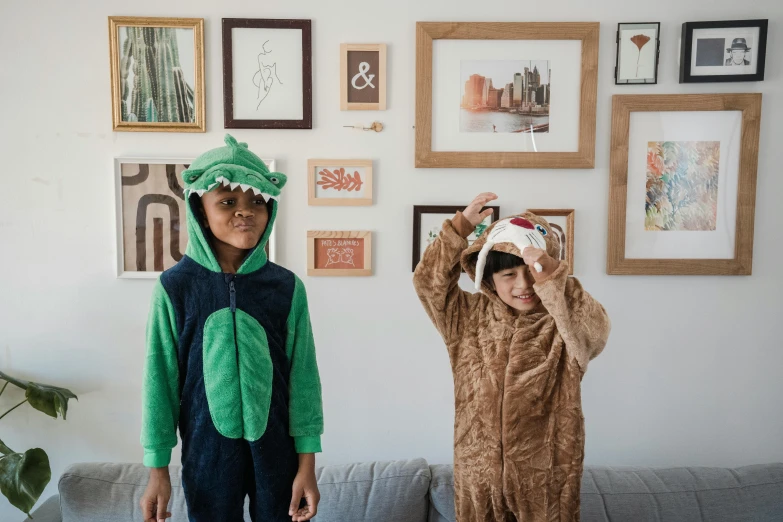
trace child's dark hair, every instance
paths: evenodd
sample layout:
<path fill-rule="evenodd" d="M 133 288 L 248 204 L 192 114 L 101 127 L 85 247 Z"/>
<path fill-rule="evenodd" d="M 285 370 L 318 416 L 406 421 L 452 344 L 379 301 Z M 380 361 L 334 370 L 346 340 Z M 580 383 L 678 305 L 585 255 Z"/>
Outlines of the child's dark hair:
<path fill-rule="evenodd" d="M 522 258 L 512 254 L 492 250 L 488 253 L 483 278 L 485 282 L 491 285 L 493 275 L 504 270 L 512 269 L 521 266 L 525 264 Z"/>

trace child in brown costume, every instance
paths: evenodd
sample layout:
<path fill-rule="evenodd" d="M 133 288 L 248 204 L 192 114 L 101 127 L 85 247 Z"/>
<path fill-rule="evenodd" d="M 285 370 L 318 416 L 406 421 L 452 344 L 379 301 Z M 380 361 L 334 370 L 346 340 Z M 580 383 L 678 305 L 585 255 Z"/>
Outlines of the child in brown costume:
<path fill-rule="evenodd" d="M 584 419 L 581 406 L 580 383 L 588 363 L 604 349 L 611 326 L 604 308 L 584 290 L 577 279 L 568 277 L 568 262 L 559 261 L 560 243 L 547 221 L 529 213 L 496 222 L 469 248 L 466 239 L 491 210 L 481 213 L 481 209 L 497 196 L 487 192 L 477 197 L 464 211 L 445 221 L 439 237 L 428 247 L 415 271 L 414 285 L 426 311 L 446 343 L 453 373 L 455 398 L 454 479 L 456 517 L 458 522 L 479 521 L 579 521 L 580 491 L 584 449 Z M 459 289 L 460 264 L 483 292 L 472 294 Z"/>

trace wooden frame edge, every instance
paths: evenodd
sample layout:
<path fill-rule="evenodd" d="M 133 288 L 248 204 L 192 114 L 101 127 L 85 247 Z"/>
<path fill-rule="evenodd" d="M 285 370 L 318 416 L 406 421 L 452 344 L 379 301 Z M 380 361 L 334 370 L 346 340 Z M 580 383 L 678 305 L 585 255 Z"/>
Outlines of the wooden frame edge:
<path fill-rule="evenodd" d="M 595 155 L 599 45 L 600 22 L 416 22 L 416 60 L 415 147 L 414 168 L 531 168 L 594 169 Z M 483 39 L 546 40 L 569 39 L 582 40 L 579 125 L 579 144 L 576 152 L 508 152 L 432 151 L 432 83 L 433 39 Z M 528 34 L 527 38 L 519 38 L 520 31 Z"/>
<path fill-rule="evenodd" d="M 718 93 L 714 94 L 638 95 L 613 95 L 610 171 L 610 193 L 606 273 L 610 275 L 752 275 L 752 262 L 762 94 L 758 93 Z M 736 216 L 734 259 L 629 259 L 625 257 L 625 249 L 629 134 L 631 112 L 650 111 L 656 112 L 679 111 L 736 111 L 742 111 Z"/>

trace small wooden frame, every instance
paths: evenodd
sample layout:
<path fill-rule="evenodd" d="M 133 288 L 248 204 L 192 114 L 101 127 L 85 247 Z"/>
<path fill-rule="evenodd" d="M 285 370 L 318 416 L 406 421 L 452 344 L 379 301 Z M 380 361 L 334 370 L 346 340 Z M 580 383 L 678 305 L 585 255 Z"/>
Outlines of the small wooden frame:
<path fill-rule="evenodd" d="M 750 275 L 752 271 L 752 259 L 756 189 L 762 97 L 760 93 L 748 94 L 636 95 L 613 95 L 612 130 L 610 168 L 610 198 L 607 264 L 607 274 L 614 275 Z M 739 152 L 738 178 L 733 259 L 702 259 L 698 258 L 678 259 L 626 259 L 626 222 L 629 162 L 630 122 L 632 112 L 659 112 L 663 111 L 738 111 L 742 113 Z"/>
<path fill-rule="evenodd" d="M 308 256 L 307 275 L 312 276 L 372 276 L 372 231 L 308 231 L 307 235 L 308 249 Z M 334 268 L 329 268 L 330 264 Z"/>
<path fill-rule="evenodd" d="M 373 160 L 345 160 L 311 159 L 308 163 L 308 204 L 312 206 L 369 206 L 373 204 Z"/>
<path fill-rule="evenodd" d="M 565 236 L 565 247 L 562 253 L 561 260 L 566 260 L 569 264 L 569 275 L 574 275 L 574 255 L 575 233 L 574 229 L 575 217 L 575 209 L 528 209 L 528 211 L 549 221 L 549 217 L 565 217 L 566 225 L 566 230 L 562 232 L 562 227 L 550 221 L 550 226 L 557 229 L 558 233 L 563 232 Z"/>
<path fill-rule="evenodd" d="M 125 17 L 111 16 L 108 18 L 109 30 L 110 68 L 112 109 L 112 131 L 206 132 L 205 112 L 204 47 L 204 18 Z M 150 85 L 151 92 L 163 92 L 157 82 L 165 80 L 174 90 L 170 97 L 160 95 L 157 103 L 165 106 L 169 100 L 174 99 L 173 106 L 161 107 L 157 105 L 150 106 L 150 101 L 142 100 L 134 104 L 133 95 L 135 89 L 127 79 L 130 73 L 131 59 L 135 52 L 132 45 L 121 45 L 119 32 L 121 27 L 167 29 L 186 29 L 193 30 L 193 86 L 183 76 L 181 68 L 163 79 L 156 78 L 135 83 L 139 85 Z M 139 121 L 139 116 L 131 114 L 134 119 L 127 120 L 125 116 L 133 110 L 144 111 L 144 119 L 150 114 L 158 121 Z M 185 118 L 180 121 L 159 121 L 167 117 Z M 154 59 L 158 49 L 148 49 L 147 54 Z M 124 60 L 120 57 L 122 52 L 129 52 L 132 56 Z M 139 34 L 137 38 L 147 40 L 148 36 Z M 124 104 L 125 112 L 123 112 L 123 97 L 127 97 Z M 185 54 L 183 49 L 175 59 L 179 59 L 179 55 Z M 123 87 L 132 91 L 123 93 Z M 169 63 L 161 58 L 162 63 Z"/>
<path fill-rule="evenodd" d="M 561 23 L 517 22 L 488 23 L 468 22 L 418 22 L 416 32 L 416 112 L 415 135 L 415 168 L 594 168 L 599 35 L 600 24 L 596 22 L 565 22 Z M 433 121 L 433 41 L 440 39 L 479 40 L 581 40 L 581 72 L 580 102 L 578 118 L 578 150 L 574 152 L 517 152 L 433 151 L 432 145 Z"/>
<path fill-rule="evenodd" d="M 341 44 L 341 65 L 340 104 L 341 110 L 387 110 L 387 44 Z"/>

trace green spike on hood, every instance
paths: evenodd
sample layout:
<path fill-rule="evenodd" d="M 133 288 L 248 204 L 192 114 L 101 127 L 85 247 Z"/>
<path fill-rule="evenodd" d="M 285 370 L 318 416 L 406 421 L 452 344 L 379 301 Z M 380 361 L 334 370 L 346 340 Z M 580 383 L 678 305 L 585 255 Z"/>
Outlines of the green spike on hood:
<path fill-rule="evenodd" d="M 239 185 L 244 191 L 251 190 L 257 195 L 262 195 L 267 202 L 271 204 L 268 224 L 265 232 L 255 249 L 248 255 L 238 273 L 249 273 L 259 269 L 266 263 L 267 259 L 264 247 L 270 236 L 277 213 L 281 190 L 287 182 L 287 177 L 282 173 L 270 172 L 263 160 L 249 150 L 247 143 L 240 143 L 228 133 L 225 137 L 226 146 L 213 149 L 201 154 L 182 174 L 185 185 L 187 223 L 189 238 L 186 254 L 201 265 L 215 272 L 222 272 L 220 266 L 208 241 L 202 225 L 196 217 L 191 206 L 194 198 L 199 197 L 222 184 L 233 189 Z"/>

